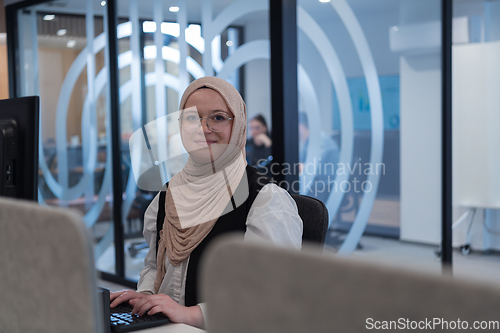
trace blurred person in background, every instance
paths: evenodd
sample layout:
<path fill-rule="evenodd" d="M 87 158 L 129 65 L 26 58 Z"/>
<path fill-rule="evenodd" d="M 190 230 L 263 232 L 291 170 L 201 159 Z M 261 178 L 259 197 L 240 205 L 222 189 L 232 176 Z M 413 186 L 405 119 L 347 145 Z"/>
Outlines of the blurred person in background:
<path fill-rule="evenodd" d="M 321 131 L 321 139 L 320 156 L 313 156 L 312 158 L 317 160 L 318 164 L 315 170 L 315 176 L 312 184 L 307 188 L 311 188 L 305 195 L 313 197 L 325 203 L 330 195 L 329 184 L 333 182 L 335 178 L 335 170 L 337 170 L 339 159 L 339 148 L 337 143 L 325 133 Z M 299 112 L 299 154 L 300 172 L 310 172 L 310 168 L 306 167 L 307 160 L 307 156 L 309 145 L 309 140 L 310 132 L 307 114 L 304 112 Z"/>
<path fill-rule="evenodd" d="M 272 141 L 270 137 L 269 131 L 264 117 L 260 113 L 250 120 L 249 125 L 250 138 L 247 142 L 246 147 L 246 153 L 248 164 L 257 168 L 265 166 L 270 161 Z"/>

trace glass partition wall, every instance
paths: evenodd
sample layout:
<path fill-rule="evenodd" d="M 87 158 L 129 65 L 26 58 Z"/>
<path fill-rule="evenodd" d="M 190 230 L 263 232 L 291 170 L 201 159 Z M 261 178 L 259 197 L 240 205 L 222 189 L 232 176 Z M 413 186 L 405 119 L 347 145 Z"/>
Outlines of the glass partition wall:
<path fill-rule="evenodd" d="M 397 240 L 436 245 L 419 249 L 421 259 L 430 270 L 437 271 L 441 269 L 434 253 L 441 240 L 441 91 L 441 3 L 437 1 L 388 0 L 372 2 L 351 0 L 319 1 L 297 0 L 298 51 L 299 131 L 300 192 L 320 200 L 327 206 L 330 216 L 330 229 L 326 243 L 327 247 L 343 255 L 358 254 L 378 259 L 397 262 L 398 250 L 387 256 L 388 248 L 399 244 Z M 394 240 L 387 243 L 371 236 L 380 236 Z"/>
<path fill-rule="evenodd" d="M 181 143 L 178 124 L 180 99 L 187 85 L 194 80 L 207 75 L 214 75 L 226 79 L 244 95 L 255 89 L 252 85 L 245 86 L 246 66 L 252 66 L 252 60 L 261 59 L 250 54 L 255 48 L 249 43 L 243 43 L 248 19 L 253 14 L 252 21 L 265 16 L 265 9 L 257 4 L 243 7 L 241 2 L 228 3 L 208 2 L 202 7 L 191 1 L 178 1 L 175 6 L 168 5 L 163 1 L 155 0 L 150 2 L 150 6 L 144 6 L 137 1 L 119 1 L 118 11 L 119 23 L 117 28 L 118 46 L 120 117 L 120 129 L 122 141 L 122 160 L 124 200 L 122 206 L 125 242 L 125 277 L 137 281 L 148 248 L 142 236 L 143 218 L 146 209 L 159 189 L 138 182 L 141 175 L 134 174 L 134 156 L 146 157 L 144 151 L 150 149 L 160 167 L 161 184 L 165 182 L 182 169 L 188 156 Z M 129 151 L 128 144 L 144 134 L 148 141 L 142 152 Z"/>
<path fill-rule="evenodd" d="M 313 1 L 297 0 L 299 115 L 298 119 L 300 192 L 325 202 L 330 215 L 329 233 L 326 240 L 326 248 L 338 254 L 441 274 L 441 245 L 448 233 L 454 249 L 453 270 L 456 276 L 484 279 L 498 283 L 498 252 L 499 246 L 497 177 L 498 139 L 496 101 L 498 83 L 496 47 L 499 37 L 500 2 L 476 0 L 435 1 L 431 0 L 388 0 L 373 2 L 351 0 Z M 449 25 L 443 33 L 443 8 L 454 9 Z M 446 125 L 453 131 L 452 145 L 445 149 L 443 145 Z M 445 35 L 450 36 L 450 60 L 443 55 Z M 452 65 L 450 80 L 444 83 L 444 68 Z M 450 101 L 453 124 L 443 113 Z M 451 173 L 453 193 L 442 181 Z M 453 198 L 453 212 L 447 216 L 451 209 L 442 194 Z M 448 101 L 442 98 L 451 87 L 452 98 Z M 453 222 L 443 229 L 443 222 L 448 219 Z"/>
<path fill-rule="evenodd" d="M 80 212 L 94 240 L 97 266 L 101 271 L 116 274 L 115 265 L 111 262 L 115 256 L 113 226 L 113 210 L 111 152 L 111 132 L 109 114 L 109 76 L 106 56 L 108 49 L 106 25 L 107 15 L 105 9 L 99 2 L 94 1 L 77 5 L 70 11 L 65 11 L 51 3 L 31 6 L 16 11 L 18 50 L 17 96 L 39 95 L 41 104 L 40 123 L 39 173 L 38 199 L 41 204 L 71 208 Z"/>
<path fill-rule="evenodd" d="M 181 94 L 191 81 L 207 75 L 214 75 L 227 80 L 238 89 L 247 102 L 248 116 L 263 115 L 270 122 L 270 91 L 268 17 L 268 1 L 257 1 L 250 4 L 243 1 L 177 1 L 169 3 L 159 0 L 139 1 L 135 0 L 115 1 L 117 21 L 116 30 L 116 50 L 110 50 L 108 31 L 108 2 L 95 0 L 75 1 L 47 1 L 16 9 L 15 29 L 18 54 L 14 96 L 40 95 L 41 101 L 39 204 L 74 208 L 81 213 L 93 239 L 96 268 L 118 282 L 137 281 L 148 247 L 143 238 L 144 212 L 159 189 L 140 185 L 141 169 L 134 174 L 134 157 L 153 154 L 156 163 L 145 168 L 159 167 L 162 184 L 182 168 L 188 158 L 181 143 L 177 118 Z M 109 82 L 116 79 L 118 83 L 118 114 L 112 117 Z M 147 134 L 147 143 L 140 152 L 130 150 L 132 138 L 141 136 L 143 129 Z M 109 55 L 117 53 L 117 76 L 110 79 Z M 118 178 L 122 193 L 118 198 L 114 192 Z M 115 217 L 112 210 L 117 205 L 122 217 Z M 112 126 L 118 127 L 119 135 L 112 138 Z M 121 177 L 113 177 L 117 170 Z M 119 140 L 118 144 L 112 145 L 113 140 Z"/>

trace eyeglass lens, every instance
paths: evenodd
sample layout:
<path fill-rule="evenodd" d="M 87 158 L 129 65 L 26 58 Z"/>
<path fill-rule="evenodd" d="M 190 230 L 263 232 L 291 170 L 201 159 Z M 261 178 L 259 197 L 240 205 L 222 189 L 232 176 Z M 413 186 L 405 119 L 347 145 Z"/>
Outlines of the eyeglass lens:
<path fill-rule="evenodd" d="M 182 114 L 181 119 L 181 125 L 184 130 L 191 132 L 197 131 L 201 124 L 201 119 L 206 119 L 204 118 L 199 118 L 197 113 L 192 112 L 190 113 L 186 113 Z M 207 125 L 212 131 L 217 132 L 224 130 L 227 125 L 229 121 L 228 115 L 224 114 L 213 114 L 206 118 Z"/>

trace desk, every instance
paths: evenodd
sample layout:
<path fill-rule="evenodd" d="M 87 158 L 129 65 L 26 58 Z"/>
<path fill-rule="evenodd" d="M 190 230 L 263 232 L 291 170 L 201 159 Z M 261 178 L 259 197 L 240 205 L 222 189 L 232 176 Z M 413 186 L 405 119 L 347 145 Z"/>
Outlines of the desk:
<path fill-rule="evenodd" d="M 183 324 L 171 324 L 169 325 L 161 326 L 142 330 L 136 331 L 134 332 L 143 333 L 201 333 L 206 332 L 206 331 L 190 326 Z"/>

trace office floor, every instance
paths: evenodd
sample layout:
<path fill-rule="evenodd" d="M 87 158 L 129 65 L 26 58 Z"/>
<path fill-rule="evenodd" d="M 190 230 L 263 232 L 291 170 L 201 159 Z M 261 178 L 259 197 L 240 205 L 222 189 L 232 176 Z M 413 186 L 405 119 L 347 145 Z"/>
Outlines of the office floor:
<path fill-rule="evenodd" d="M 362 248 L 355 251 L 350 257 L 354 260 L 366 261 L 376 263 L 413 270 L 427 272 L 433 274 L 442 274 L 442 268 L 441 263 L 435 253 L 438 249 L 438 246 L 425 245 L 399 241 L 399 240 L 368 236 L 363 236 L 361 243 Z M 473 252 L 466 256 L 462 255 L 459 250 L 453 250 L 453 274 L 455 278 L 471 279 L 500 285 L 500 255 L 496 254 L 488 254 Z"/>
<path fill-rule="evenodd" d="M 400 224 L 400 199 L 377 198 L 374 203 L 369 219 L 369 223 L 373 225 L 377 225 L 381 226 L 399 228 Z M 342 212 L 340 219 L 345 222 L 352 222 L 356 219 L 357 210 L 350 210 L 347 212 Z M 358 206 L 362 203 L 362 197 L 359 198 Z"/>

